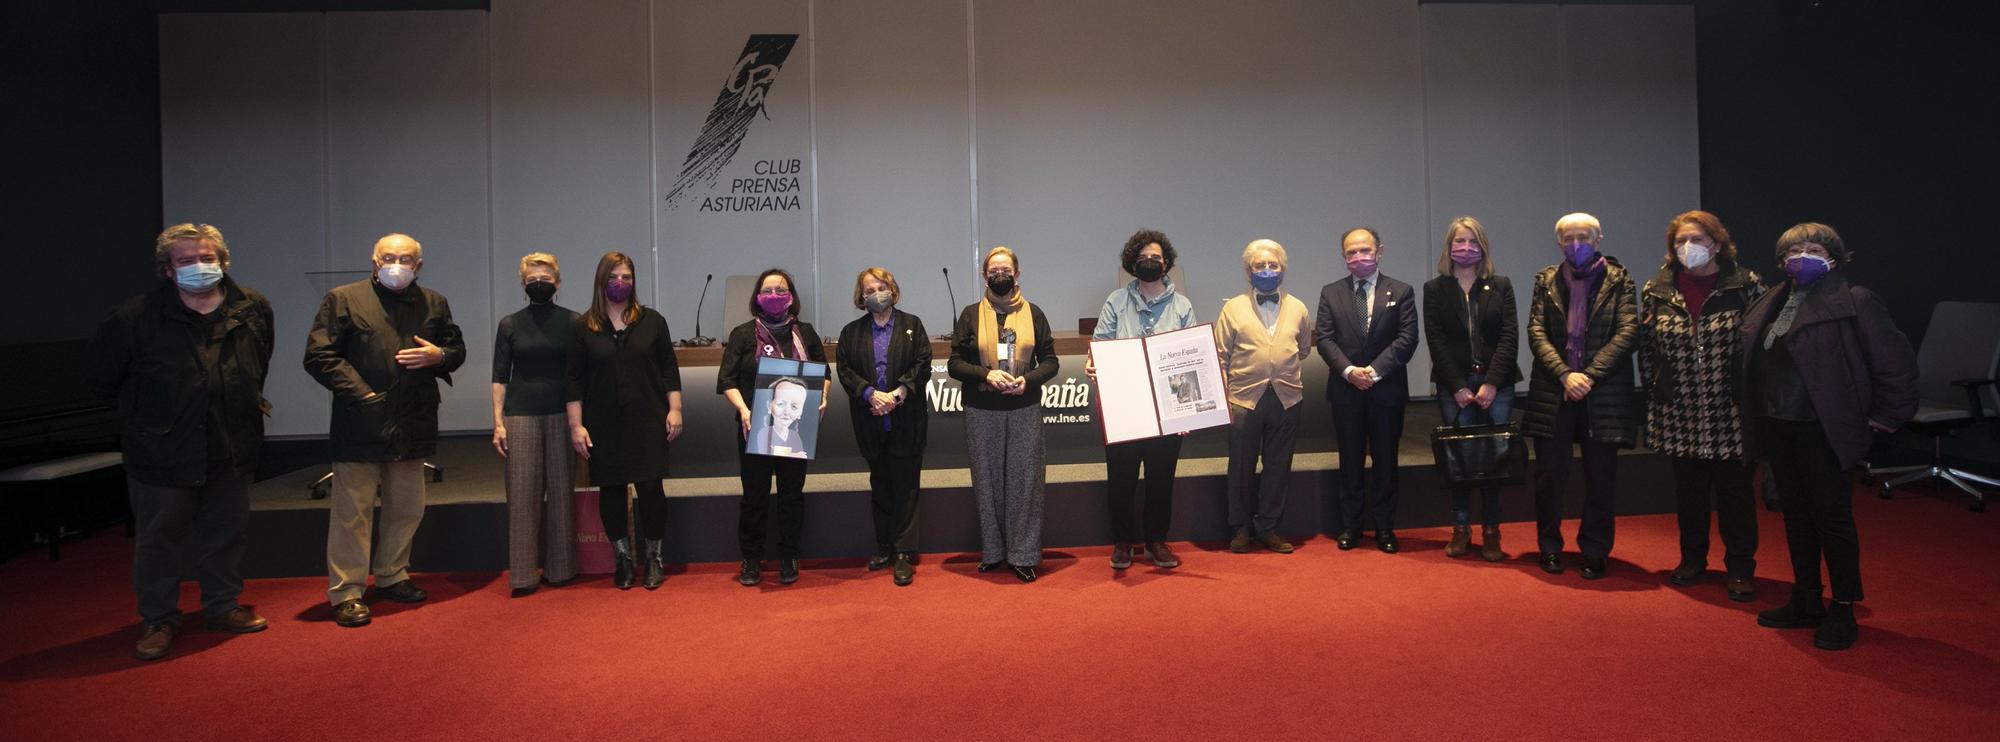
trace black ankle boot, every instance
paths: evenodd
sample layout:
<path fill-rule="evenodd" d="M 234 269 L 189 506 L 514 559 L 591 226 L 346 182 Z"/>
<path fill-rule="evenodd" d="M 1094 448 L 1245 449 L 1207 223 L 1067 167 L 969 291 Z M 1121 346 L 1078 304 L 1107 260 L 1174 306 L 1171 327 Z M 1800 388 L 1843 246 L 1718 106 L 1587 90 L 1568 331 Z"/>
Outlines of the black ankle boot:
<path fill-rule="evenodd" d="M 643 586 L 649 590 L 657 589 L 664 582 L 663 547 L 662 539 L 647 539 L 645 544 L 647 561 Z"/>
<path fill-rule="evenodd" d="M 615 559 L 614 576 L 614 586 L 621 590 L 630 588 L 633 584 L 635 567 L 629 539 L 620 538 L 612 541 Z"/>
<path fill-rule="evenodd" d="M 1815 632 L 1814 646 L 1823 650 L 1835 651 L 1848 649 L 1855 643 L 1858 633 L 1858 626 L 1854 617 L 1853 604 L 1835 601 L 1831 605 L 1823 622 Z"/>
<path fill-rule="evenodd" d="M 1791 598 L 1784 606 L 1758 613 L 1757 623 L 1761 626 L 1780 629 L 1809 628 L 1820 626 L 1827 619 L 1827 612 L 1817 594 L 1807 595 L 1794 593 Z"/>

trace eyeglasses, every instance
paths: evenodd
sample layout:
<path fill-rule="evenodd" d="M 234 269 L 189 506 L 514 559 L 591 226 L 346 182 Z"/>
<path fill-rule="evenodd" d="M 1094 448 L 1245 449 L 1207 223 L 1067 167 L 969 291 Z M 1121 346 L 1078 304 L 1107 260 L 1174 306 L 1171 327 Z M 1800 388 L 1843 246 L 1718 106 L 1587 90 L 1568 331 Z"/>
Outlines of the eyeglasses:
<path fill-rule="evenodd" d="M 396 255 L 378 254 L 375 259 L 384 265 L 397 264 L 409 267 L 414 267 L 421 262 L 421 258 L 416 254 Z"/>
<path fill-rule="evenodd" d="M 1010 269 L 994 269 L 986 272 L 987 277 L 1010 277 L 1015 275 L 1014 271 Z"/>
<path fill-rule="evenodd" d="M 782 287 L 767 287 L 759 290 L 758 295 L 788 295 L 792 292 L 790 290 Z"/>

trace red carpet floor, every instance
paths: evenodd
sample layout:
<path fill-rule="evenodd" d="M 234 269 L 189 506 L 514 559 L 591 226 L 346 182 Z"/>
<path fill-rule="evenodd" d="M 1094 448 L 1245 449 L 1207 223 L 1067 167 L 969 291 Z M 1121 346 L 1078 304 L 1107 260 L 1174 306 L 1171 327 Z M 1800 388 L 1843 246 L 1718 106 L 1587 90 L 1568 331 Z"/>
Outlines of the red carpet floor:
<path fill-rule="evenodd" d="M 601 577 L 515 600 L 495 573 L 420 575 L 433 598 L 421 606 L 379 605 L 373 626 L 346 630 L 332 625 L 319 578 L 252 581 L 244 597 L 273 621 L 268 632 L 240 637 L 188 632 L 167 659 L 143 664 L 129 658 L 134 636 L 126 538 L 111 530 L 78 543 L 55 565 L 28 554 L 0 565 L 0 739 L 578 739 L 623 736 L 652 739 L 1023 739 L 1388 737 L 1393 738 L 1988 738 L 2000 724 L 1999 515 L 1968 513 L 1959 499 L 1910 495 L 1887 503 L 1865 493 L 1856 498 L 1868 592 L 1859 646 L 1841 654 L 1812 649 L 1809 631 L 1777 632 L 1755 626 L 1753 611 L 1780 603 L 1790 583 L 1779 517 L 1764 512 L 1758 603 L 1728 603 L 1718 576 L 1690 589 L 1663 584 L 1677 557 L 1673 516 L 1621 518 L 1612 574 L 1598 582 L 1543 574 L 1522 556 L 1499 564 L 1444 558 L 1441 529 L 1406 531 L 1404 555 L 1337 551 L 1327 538 L 1306 541 L 1295 555 L 1231 555 L 1208 544 L 1183 546 L 1184 567 L 1168 573 L 1140 566 L 1114 579 L 1103 547 L 1053 551 L 1038 584 L 976 573 L 971 555 L 926 555 L 916 585 L 903 589 L 852 561 L 812 563 L 796 586 L 737 587 L 731 565 L 693 564 L 656 592 L 615 590 Z M 1506 526 L 1510 554 L 1532 549 L 1531 524 Z"/>

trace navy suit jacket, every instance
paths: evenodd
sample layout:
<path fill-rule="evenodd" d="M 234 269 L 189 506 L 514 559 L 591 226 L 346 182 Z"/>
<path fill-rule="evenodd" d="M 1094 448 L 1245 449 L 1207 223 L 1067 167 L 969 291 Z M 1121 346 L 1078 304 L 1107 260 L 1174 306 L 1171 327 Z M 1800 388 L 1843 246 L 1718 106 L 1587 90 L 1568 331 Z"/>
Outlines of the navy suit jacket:
<path fill-rule="evenodd" d="M 1353 301 L 1354 281 L 1352 275 L 1322 288 L 1314 334 L 1318 352 L 1330 367 L 1326 398 L 1335 405 L 1371 404 L 1387 406 L 1404 405 L 1408 398 L 1407 365 L 1417 349 L 1419 316 L 1412 286 L 1377 272 L 1375 279 L 1372 323 L 1357 315 Z M 1378 382 L 1367 392 L 1352 386 L 1342 374 L 1349 365 L 1376 369 Z"/>

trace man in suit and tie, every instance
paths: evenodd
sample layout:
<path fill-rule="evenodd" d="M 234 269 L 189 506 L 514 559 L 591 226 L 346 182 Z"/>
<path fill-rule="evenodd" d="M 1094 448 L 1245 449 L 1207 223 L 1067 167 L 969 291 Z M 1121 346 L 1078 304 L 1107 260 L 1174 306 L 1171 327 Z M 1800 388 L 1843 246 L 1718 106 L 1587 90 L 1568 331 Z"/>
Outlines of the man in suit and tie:
<path fill-rule="evenodd" d="M 1397 452 L 1408 394 L 1406 367 L 1418 344 L 1418 312 L 1411 285 L 1380 274 L 1378 266 L 1383 247 L 1375 229 L 1363 227 L 1350 230 L 1341 239 L 1341 252 L 1351 276 L 1322 288 L 1314 336 L 1318 351 L 1330 368 L 1326 397 L 1332 405 L 1340 468 L 1337 484 L 1342 526 L 1336 542 L 1341 551 L 1357 547 L 1364 524 L 1374 526 L 1378 549 L 1395 554 L 1400 548 L 1393 530 L 1397 489 Z M 1364 454 L 1374 461 L 1372 485 L 1364 503 Z"/>

